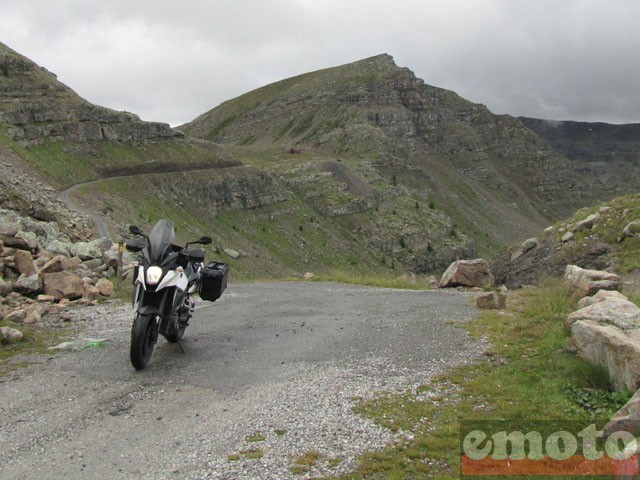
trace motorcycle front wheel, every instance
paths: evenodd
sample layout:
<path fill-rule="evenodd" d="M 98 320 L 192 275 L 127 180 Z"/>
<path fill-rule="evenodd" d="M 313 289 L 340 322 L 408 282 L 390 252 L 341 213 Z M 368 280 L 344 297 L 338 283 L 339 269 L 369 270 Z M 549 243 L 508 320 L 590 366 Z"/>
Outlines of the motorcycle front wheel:
<path fill-rule="evenodd" d="M 130 353 L 130 359 L 132 364 L 136 370 L 144 369 L 148 363 L 157 340 L 157 325 L 153 315 L 143 315 L 137 314 L 132 325 Z"/>

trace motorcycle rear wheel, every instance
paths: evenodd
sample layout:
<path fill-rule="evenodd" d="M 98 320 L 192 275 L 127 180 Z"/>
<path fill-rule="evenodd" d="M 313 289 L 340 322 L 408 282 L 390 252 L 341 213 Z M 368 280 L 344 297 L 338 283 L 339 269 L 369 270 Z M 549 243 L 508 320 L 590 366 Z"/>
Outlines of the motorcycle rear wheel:
<path fill-rule="evenodd" d="M 132 325 L 130 353 L 130 359 L 132 364 L 136 370 L 144 369 L 148 363 L 156 343 L 157 339 L 157 325 L 153 315 L 143 315 L 137 314 Z"/>

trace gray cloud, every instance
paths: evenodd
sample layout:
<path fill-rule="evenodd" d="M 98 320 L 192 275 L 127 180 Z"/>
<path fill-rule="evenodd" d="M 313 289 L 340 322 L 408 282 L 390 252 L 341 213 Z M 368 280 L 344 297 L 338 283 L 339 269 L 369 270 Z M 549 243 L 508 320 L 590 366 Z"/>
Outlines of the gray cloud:
<path fill-rule="evenodd" d="M 57 74 L 58 78 L 90 101 L 116 109 L 132 111 L 147 119 L 183 124 L 228 99 L 268 83 L 313 70 L 339 65 L 384 52 L 393 55 L 399 65 L 409 67 L 429 84 L 453 90 L 469 100 L 486 104 L 494 113 L 617 123 L 640 122 L 640 55 L 640 30 L 633 24 L 640 16 L 640 3 L 632 0 L 605 2 L 598 0 L 447 0 L 394 0 L 268 0 L 188 0 L 178 3 L 165 0 L 111 0 L 107 2 L 24 0 L 20 2 L 0 0 L 2 41 Z"/>

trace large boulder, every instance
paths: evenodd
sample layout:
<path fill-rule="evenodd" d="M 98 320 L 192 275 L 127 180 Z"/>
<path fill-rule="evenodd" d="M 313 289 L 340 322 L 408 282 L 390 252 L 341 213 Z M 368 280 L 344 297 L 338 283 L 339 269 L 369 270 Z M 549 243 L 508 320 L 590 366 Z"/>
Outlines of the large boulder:
<path fill-rule="evenodd" d="M 572 341 L 580 357 L 594 364 L 606 368 L 616 390 L 625 390 L 636 391 L 640 386 L 640 342 L 634 335 L 630 335 L 611 325 L 605 325 L 589 320 L 577 320 L 572 326 L 571 331 Z"/>
<path fill-rule="evenodd" d="M 622 330 L 630 330 L 640 328 L 640 308 L 632 302 L 626 299 L 609 297 L 604 300 L 582 308 L 570 314 L 567 319 L 566 325 L 569 329 L 576 321 L 585 320 L 593 321 L 598 323 L 612 325 Z"/>
<path fill-rule="evenodd" d="M 596 294 L 586 297 L 581 298 L 578 303 L 578 309 L 580 309 L 611 298 L 629 300 L 626 296 L 621 293 L 617 291 L 605 290 L 599 290 Z"/>
<path fill-rule="evenodd" d="M 51 295 L 57 300 L 65 298 L 71 300 L 77 299 L 82 297 L 84 292 L 84 284 L 82 278 L 70 272 L 63 271 L 59 272 L 47 273 L 42 276 L 44 292 L 47 295 Z"/>
<path fill-rule="evenodd" d="M 467 287 L 474 287 L 483 288 L 493 286 L 494 282 L 494 278 L 490 270 L 489 263 L 483 259 L 475 259 L 471 260 L 461 260 L 453 262 L 447 269 L 442 276 L 439 285 L 440 288 L 454 287 L 460 286 Z"/>
<path fill-rule="evenodd" d="M 599 290 L 620 290 L 622 285 L 621 279 L 618 275 L 608 272 L 600 270 L 592 270 L 584 269 L 574 265 L 568 265 L 565 270 L 565 279 L 569 286 L 569 294 L 580 298 L 593 295 Z"/>

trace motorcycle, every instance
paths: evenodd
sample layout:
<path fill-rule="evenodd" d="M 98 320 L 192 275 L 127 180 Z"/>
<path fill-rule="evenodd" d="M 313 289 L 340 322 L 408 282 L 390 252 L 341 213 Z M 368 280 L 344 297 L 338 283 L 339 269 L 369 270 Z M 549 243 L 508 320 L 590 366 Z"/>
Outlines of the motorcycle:
<path fill-rule="evenodd" d="M 132 293 L 132 304 L 136 311 L 131 332 L 130 359 L 133 366 L 138 370 L 144 369 L 149 361 L 160 333 L 169 343 L 177 343 L 184 353 L 181 341 L 194 311 L 195 303 L 191 296 L 198 293 L 203 299 L 213 301 L 220 297 L 227 285 L 228 265 L 220 263 L 212 263 L 204 268 L 204 252 L 200 249 L 188 249 L 191 244 L 207 245 L 212 241 L 210 237 L 204 236 L 195 241 L 188 242 L 184 248 L 175 244 L 175 225 L 169 220 L 159 220 L 147 236 L 135 225 L 129 226 L 129 231 L 140 238 L 134 238 L 127 241 L 126 250 L 140 254 L 134 268 L 134 287 Z"/>

